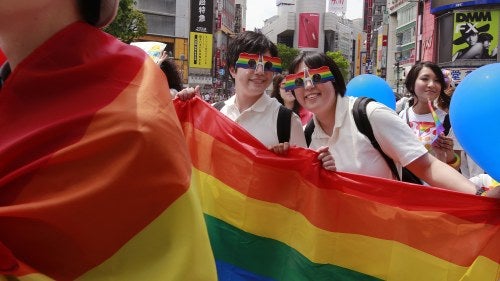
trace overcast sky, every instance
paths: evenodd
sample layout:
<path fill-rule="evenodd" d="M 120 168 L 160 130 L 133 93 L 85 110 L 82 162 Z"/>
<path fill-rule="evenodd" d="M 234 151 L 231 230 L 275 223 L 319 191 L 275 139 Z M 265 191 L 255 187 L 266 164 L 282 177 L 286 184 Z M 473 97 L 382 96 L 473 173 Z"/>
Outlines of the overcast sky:
<path fill-rule="evenodd" d="M 264 20 L 269 18 L 277 14 L 276 0 L 247 0 L 246 30 L 253 30 L 255 27 L 260 28 L 264 25 Z M 360 18 L 362 17 L 363 1 L 359 0 L 346 0 L 347 6 L 346 18 L 351 19 Z"/>

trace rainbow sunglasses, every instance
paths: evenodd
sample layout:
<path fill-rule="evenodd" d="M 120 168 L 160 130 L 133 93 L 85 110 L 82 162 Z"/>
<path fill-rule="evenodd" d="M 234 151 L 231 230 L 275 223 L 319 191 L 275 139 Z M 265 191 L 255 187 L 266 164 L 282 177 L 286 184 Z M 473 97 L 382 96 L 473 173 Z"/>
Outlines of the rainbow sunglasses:
<path fill-rule="evenodd" d="M 282 66 L 280 57 L 263 56 L 262 54 L 240 53 L 240 54 L 235 66 L 236 68 L 240 68 L 251 69 L 256 70 L 259 65 L 261 65 L 264 71 L 270 71 L 280 73 L 282 72 Z"/>
<path fill-rule="evenodd" d="M 294 74 L 287 75 L 285 78 L 285 90 L 290 91 L 294 90 L 298 88 L 303 88 L 308 80 L 314 85 L 320 83 L 324 83 L 330 81 L 336 81 L 328 66 L 323 66 L 315 69 L 309 69 L 306 67 L 303 72 L 301 72 Z"/>

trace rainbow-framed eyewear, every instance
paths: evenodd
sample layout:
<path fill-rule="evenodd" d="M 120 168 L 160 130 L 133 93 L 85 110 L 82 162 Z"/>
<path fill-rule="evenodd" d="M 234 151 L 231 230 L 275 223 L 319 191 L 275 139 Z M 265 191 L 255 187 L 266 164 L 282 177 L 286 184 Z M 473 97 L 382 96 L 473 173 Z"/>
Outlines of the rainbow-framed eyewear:
<path fill-rule="evenodd" d="M 334 81 L 335 79 L 328 66 L 324 66 L 319 68 L 313 69 L 304 68 L 305 71 L 294 74 L 287 75 L 285 78 L 285 91 L 291 91 L 300 88 L 304 87 L 307 81 L 309 81 L 314 85 L 320 83 L 324 83 L 330 81 Z"/>
<path fill-rule="evenodd" d="M 240 54 L 235 66 L 236 68 L 240 68 L 251 69 L 256 70 L 258 66 L 262 66 L 264 71 L 270 71 L 280 73 L 282 72 L 282 66 L 280 57 L 263 56 L 262 54 L 240 53 Z"/>

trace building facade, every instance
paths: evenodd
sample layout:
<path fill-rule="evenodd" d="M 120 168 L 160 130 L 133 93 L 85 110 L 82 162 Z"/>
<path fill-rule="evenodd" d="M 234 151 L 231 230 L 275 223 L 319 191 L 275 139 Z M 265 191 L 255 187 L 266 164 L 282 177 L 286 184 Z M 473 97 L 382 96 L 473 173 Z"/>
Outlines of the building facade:
<path fill-rule="evenodd" d="M 500 0 L 474 0 L 470 1 L 456 0 L 448 1 L 438 0 L 434 0 L 429 3 L 426 2 L 429 12 L 435 19 L 434 37 L 431 40 L 429 35 L 424 39 L 424 48 L 428 46 L 433 50 L 433 61 L 435 61 L 442 67 L 450 70 L 455 81 L 460 82 L 467 74 L 481 66 L 492 63 L 499 62 L 498 52 L 500 33 Z M 436 45 L 431 43 L 436 41 Z"/>
<path fill-rule="evenodd" d="M 359 33 L 361 33 L 361 27 L 354 27 L 361 22 L 343 18 L 335 13 L 326 11 L 326 2 L 322 0 L 294 1 L 295 0 L 280 0 L 276 2 L 278 13 L 265 21 L 261 32 L 267 36 L 271 41 L 282 44 L 305 51 L 317 51 L 321 52 L 334 51 L 339 51 L 350 61 L 355 62 L 352 67 L 351 74 L 355 73 L 356 58 L 360 58 L 356 54 L 360 52 L 359 48 L 365 46 L 357 46 L 356 41 Z"/>

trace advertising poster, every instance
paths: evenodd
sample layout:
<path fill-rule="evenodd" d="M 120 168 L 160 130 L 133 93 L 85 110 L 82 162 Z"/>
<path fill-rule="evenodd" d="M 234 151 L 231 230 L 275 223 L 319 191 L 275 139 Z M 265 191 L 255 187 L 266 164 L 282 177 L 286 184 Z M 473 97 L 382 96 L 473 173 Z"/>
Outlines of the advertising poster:
<path fill-rule="evenodd" d="M 195 68 L 211 69 L 212 67 L 213 29 L 213 0 L 207 0 L 202 1 L 196 0 L 191 0 L 191 4 L 192 10 L 190 26 L 189 55 L 189 66 Z"/>
<path fill-rule="evenodd" d="M 449 10 L 459 8 L 463 8 L 471 6 L 484 5 L 491 5 L 500 3 L 500 0 L 432 0 L 431 3 L 431 13 L 435 14 L 438 13 Z"/>
<path fill-rule="evenodd" d="M 496 60 L 498 51 L 498 31 L 500 23 L 499 19 L 500 15 L 500 11 L 476 10 L 474 11 L 458 11 L 454 13 L 454 23 L 452 53 L 452 61 L 468 59 L 487 59 Z"/>
<path fill-rule="evenodd" d="M 213 35 L 204 33 L 190 32 L 190 67 L 203 68 L 210 69 L 212 66 L 212 57 Z"/>
<path fill-rule="evenodd" d="M 298 44 L 298 48 L 318 48 L 319 44 L 318 45 L 319 39 L 319 19 L 320 15 L 317 13 L 299 13 L 299 21 Z"/>
<path fill-rule="evenodd" d="M 338 15 L 345 15 L 346 11 L 346 0 L 328 0 L 328 12 L 334 13 Z"/>

